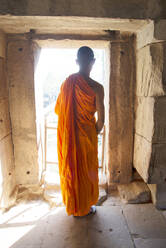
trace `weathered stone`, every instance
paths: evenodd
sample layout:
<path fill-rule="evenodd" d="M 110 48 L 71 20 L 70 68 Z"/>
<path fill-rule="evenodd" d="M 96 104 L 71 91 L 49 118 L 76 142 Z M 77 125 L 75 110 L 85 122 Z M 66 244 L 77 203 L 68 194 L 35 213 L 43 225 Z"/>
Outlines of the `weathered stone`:
<path fill-rule="evenodd" d="M 135 128 L 136 136 L 135 134 L 134 155 L 134 166 L 146 182 L 153 183 L 157 183 L 164 182 L 166 175 L 166 170 L 165 166 L 166 160 L 166 156 L 164 151 L 166 148 L 166 117 L 165 113 L 166 105 L 166 72 L 165 68 L 166 54 L 166 42 L 161 42 L 163 43 L 158 43 L 149 45 L 143 48 L 138 51 L 137 62 L 137 96 L 135 108 L 135 113 L 136 119 L 135 124 Z"/>
<path fill-rule="evenodd" d="M 11 175 L 8 175 L 8 173 L 13 171 L 14 167 L 13 158 L 12 141 L 11 135 L 9 135 L 6 137 L 2 140 L 1 139 L 0 146 L 0 155 L 1 163 L 0 163 L 2 166 L 1 171 L 4 178 L 6 181 L 6 177 L 10 178 L 13 178 L 13 176 L 11 177 Z"/>
<path fill-rule="evenodd" d="M 101 187 L 99 187 L 99 197 L 98 201 L 96 205 L 98 206 L 102 205 L 103 202 L 106 201 L 107 197 L 107 194 L 105 189 Z"/>
<path fill-rule="evenodd" d="M 136 48 L 137 50 L 147 45 L 148 44 L 152 43 L 154 38 L 154 23 L 153 21 L 149 21 L 149 23 L 138 30 L 137 35 L 136 44 Z"/>
<path fill-rule="evenodd" d="M 37 160 L 38 160 L 38 156 L 36 146 L 36 139 L 34 138 L 29 138 L 26 136 L 22 137 L 13 135 L 14 150 L 15 164 L 16 183 L 19 184 L 36 184 L 38 183 L 38 179 L 39 171 Z M 33 147 L 34 149 L 31 148 Z"/>
<path fill-rule="evenodd" d="M 7 97 L 6 99 L 0 99 L 0 140 L 6 136 L 11 132 L 10 122 L 9 115 L 8 101 Z"/>
<path fill-rule="evenodd" d="M 138 181 L 134 181 L 129 184 L 120 184 L 117 186 L 118 188 L 119 193 L 120 197 L 123 202 L 131 204 L 142 203 L 150 202 L 151 198 L 150 190 L 148 189 L 147 185 L 143 182 Z"/>
<path fill-rule="evenodd" d="M 149 239 L 145 238 L 140 238 L 139 235 L 136 234 L 133 238 L 134 239 L 135 247 L 136 248 L 157 248 L 155 247 L 165 248 L 166 240 L 165 238 L 160 238 L 162 239 L 156 238 L 150 238 L 152 239 L 148 238 Z"/>
<path fill-rule="evenodd" d="M 0 207 L 3 208 L 7 208 L 13 204 L 15 200 L 15 196 L 14 196 L 13 192 L 15 188 L 15 171 L 14 166 L 13 147 L 11 133 L 10 119 L 9 115 L 8 96 L 6 72 L 5 55 L 6 57 L 6 42 L 5 35 L 4 33 L 0 31 Z"/>
<path fill-rule="evenodd" d="M 142 177 L 141 177 L 137 171 L 133 171 L 133 181 L 143 181 Z M 133 168 L 135 169 L 134 166 Z"/>
<path fill-rule="evenodd" d="M 26 84 L 25 83 L 25 87 L 20 87 L 16 85 L 12 88 L 11 86 L 10 90 L 9 99 L 10 99 L 9 104 L 10 102 L 10 112 L 12 123 L 12 128 L 13 134 L 18 135 L 22 133 L 24 133 L 24 135 L 28 135 L 30 133 L 35 135 L 36 129 L 35 117 L 36 119 L 35 108 L 34 89 L 26 88 Z"/>
<path fill-rule="evenodd" d="M 35 100 L 34 83 L 34 60 L 32 47 L 32 43 L 26 40 L 21 40 L 17 41 L 10 41 L 8 45 L 8 74 L 10 83 L 9 88 L 10 86 L 9 95 L 10 111 L 12 127 L 14 150 L 15 161 L 16 175 L 16 180 L 17 184 L 22 183 L 26 184 L 30 183 L 37 183 L 39 179 L 38 178 L 38 166 L 37 145 L 36 122 Z"/>
<path fill-rule="evenodd" d="M 121 199 L 120 199 L 118 190 L 117 189 L 113 191 L 108 195 L 108 196 L 106 201 L 104 202 L 103 202 L 102 206 L 121 206 L 122 204 Z"/>
<path fill-rule="evenodd" d="M 6 34 L 0 30 L 0 57 L 5 58 L 6 56 Z"/>
<path fill-rule="evenodd" d="M 5 68 L 6 70 L 5 65 L 5 59 L 0 57 L 0 98 L 3 98 L 8 97 L 7 82 L 6 77 L 6 73 Z"/>
<path fill-rule="evenodd" d="M 14 162 L 13 151 L 12 140 L 11 135 L 9 135 L 0 141 L 0 172 L 1 170 L 0 179 L 0 185 L 1 193 L 0 197 L 2 197 L 1 200 L 1 205 L 0 207 L 7 207 L 11 205 L 11 203 L 13 203 L 12 195 L 11 195 L 15 187 L 15 175 Z"/>
<path fill-rule="evenodd" d="M 152 198 L 152 200 L 155 206 L 159 209 L 166 209 L 166 182 L 158 184 L 148 184 L 148 186 L 151 192 Z"/>
<path fill-rule="evenodd" d="M 165 33 L 166 27 L 166 19 L 157 19 L 159 20 L 155 20 L 154 25 L 154 38 L 157 40 L 166 40 L 166 31 Z"/>
<path fill-rule="evenodd" d="M 17 248 L 23 247 L 27 248 L 47 247 L 51 248 L 53 247 L 60 248 L 64 247 L 73 248 L 90 248 L 94 247 L 99 248 L 134 248 L 134 245 L 122 211 L 120 206 L 108 206 L 96 207 L 97 211 L 94 217 L 90 216 L 75 219 L 73 216 L 67 216 L 66 212 L 64 207 L 55 207 L 54 209 L 50 210 L 47 203 L 40 201 L 35 201 L 24 204 L 20 204 L 12 209 L 6 214 L 1 216 L 0 222 L 1 226 L 0 233 L 2 243 L 4 248 L 10 247 Z M 33 229 L 30 225 L 30 223 L 34 224 Z M 12 234 L 11 233 L 12 226 L 14 230 Z M 20 223 L 16 225 L 15 223 Z"/>
<path fill-rule="evenodd" d="M 10 111 L 12 123 L 12 130 L 15 135 L 22 132 L 25 136 L 28 132 L 29 133 L 35 134 L 36 129 L 35 122 L 36 115 L 35 112 L 35 103 L 34 80 L 33 56 L 30 44 L 26 41 L 21 41 L 17 42 L 13 42 L 9 43 L 8 52 L 8 73 L 10 81 L 10 88 L 9 93 Z"/>
<path fill-rule="evenodd" d="M 148 45 L 141 49 L 137 52 L 137 79 L 136 92 L 137 96 L 159 96 L 166 95 L 166 46 L 166 42 L 159 42 L 161 43 L 156 43 Z"/>
<path fill-rule="evenodd" d="M 9 1 L 11 2 L 1 1 L 0 15 L 4 15 L 11 14 L 15 16 L 47 16 L 79 16 L 106 17 L 115 18 L 146 19 L 151 19 L 164 18 L 165 14 L 165 8 L 164 1 L 154 0 L 127 0 L 129 1 L 112 0 L 111 2 L 108 0 L 103 1 L 97 0 L 95 2 L 95 9 L 94 6 L 94 1 L 90 2 L 86 0 L 81 4 L 77 1 L 71 0 L 67 2 L 63 0 L 49 1 L 44 0 L 42 3 L 38 0 L 34 1 L 33 0 L 17 2 Z"/>
<path fill-rule="evenodd" d="M 131 43 L 116 44 L 111 45 L 111 71 L 110 75 L 109 98 L 109 139 L 108 164 L 110 180 L 110 183 L 127 183 L 131 181 L 132 175 L 132 167 L 133 139 L 133 132 L 134 124 L 133 115 L 134 105 L 133 101 L 134 97 L 134 86 L 133 82 L 135 69 L 133 61 L 134 59 L 131 55 L 133 52 Z"/>
<path fill-rule="evenodd" d="M 166 97 L 137 97 L 136 102 L 137 102 L 136 107 L 136 112 L 135 131 L 136 133 L 142 136 L 150 142 L 155 143 L 166 143 L 166 113 L 165 115 L 166 109 Z"/>
<path fill-rule="evenodd" d="M 94 35 L 100 35 L 99 40 L 103 38 L 103 36 L 108 39 L 109 36 L 109 41 L 114 39 L 115 32 L 120 31 L 129 32 L 134 33 L 141 29 L 145 29 L 148 24 L 148 29 L 150 22 L 152 25 L 154 21 L 145 19 L 139 20 L 133 20 L 117 18 L 109 18 L 111 17 L 105 18 L 96 17 L 94 23 L 94 17 L 87 17 L 87 12 L 85 16 L 79 16 L 78 14 L 75 16 L 52 16 L 54 15 L 48 16 L 6 16 L 0 16 L 0 28 L 3 27 L 3 30 L 8 34 L 20 34 L 29 33 L 30 29 L 34 29 L 37 30 L 36 34 L 31 31 L 31 37 L 35 38 L 36 37 L 39 42 L 38 38 L 42 36 L 45 40 L 43 44 L 47 46 L 47 41 L 48 35 L 58 39 L 71 39 L 73 34 L 78 34 L 79 40 L 83 38 L 79 35 L 85 35 L 93 38 Z M 87 39 L 84 36 L 82 42 L 85 43 L 84 39 Z M 10 38 L 10 35 L 7 36 Z M 146 41 L 145 34 L 144 36 Z M 58 36 L 61 34 L 62 36 Z"/>
<path fill-rule="evenodd" d="M 111 193 L 117 191 L 117 183 L 110 183 L 109 185 L 108 183 L 107 192 L 109 194 L 113 194 Z"/>
<path fill-rule="evenodd" d="M 145 204 L 137 204 L 133 205 L 129 204 L 124 204 L 122 207 L 124 216 L 125 216 L 127 223 L 133 238 L 152 239 L 162 239 L 166 240 L 166 222 L 164 218 L 161 214 L 155 207 L 153 204 L 149 203 Z M 146 248 L 151 248 L 151 246 L 147 246 Z M 141 248 L 143 247 L 141 246 L 137 246 Z M 159 247 L 161 246 L 155 246 L 157 247 L 155 248 Z"/>
<path fill-rule="evenodd" d="M 161 183 L 165 182 L 166 178 L 166 166 L 165 168 L 166 160 L 166 144 L 159 143 L 159 144 L 154 143 L 154 144 L 150 142 L 143 137 L 137 134 L 135 134 L 134 149 L 134 166 L 145 182 L 150 183 Z"/>

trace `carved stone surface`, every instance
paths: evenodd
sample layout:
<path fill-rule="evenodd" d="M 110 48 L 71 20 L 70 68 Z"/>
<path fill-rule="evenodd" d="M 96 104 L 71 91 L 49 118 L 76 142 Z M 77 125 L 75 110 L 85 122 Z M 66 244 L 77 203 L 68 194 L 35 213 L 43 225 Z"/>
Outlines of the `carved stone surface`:
<path fill-rule="evenodd" d="M 166 95 L 166 42 L 159 42 L 161 43 L 156 43 L 148 45 L 141 49 L 137 51 L 137 83 L 136 92 L 137 96 L 159 96 Z"/>

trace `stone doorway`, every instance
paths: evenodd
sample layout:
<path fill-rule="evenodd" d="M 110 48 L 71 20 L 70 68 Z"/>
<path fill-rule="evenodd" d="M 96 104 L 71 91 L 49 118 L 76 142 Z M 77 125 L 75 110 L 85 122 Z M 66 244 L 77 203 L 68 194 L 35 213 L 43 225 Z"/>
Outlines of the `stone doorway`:
<path fill-rule="evenodd" d="M 38 17 L 35 25 L 32 17 L 7 17 L 5 16 L 0 19 L 1 26 L 3 24 L 2 34 L 4 43 L 7 49 L 7 55 L 2 54 L 4 61 L 6 55 L 9 96 L 9 109 L 11 120 L 11 135 L 12 139 L 8 140 L 11 148 L 14 153 L 14 158 L 11 169 L 15 175 L 15 184 L 12 180 L 13 187 L 17 190 L 18 186 L 31 185 L 38 185 L 40 176 L 38 165 L 42 158 L 38 158 L 38 151 L 42 137 L 37 134 L 35 123 L 37 119 L 35 109 L 34 82 L 34 69 L 37 64 L 38 56 L 40 52 L 40 44 L 54 40 L 61 42 L 63 40 L 72 40 L 72 43 L 79 40 L 85 40 L 93 42 L 101 42 L 105 41 L 111 44 L 109 52 L 110 53 L 109 82 L 107 94 L 107 118 L 105 160 L 105 169 L 107 177 L 108 190 L 112 183 L 117 184 L 123 184 L 130 183 L 133 178 L 132 168 L 135 167 L 145 182 L 156 185 L 162 182 L 162 187 L 157 186 L 156 190 L 164 188 L 164 181 L 160 182 L 160 175 L 164 175 L 162 181 L 165 177 L 164 156 L 156 163 L 153 163 L 153 154 L 159 154 L 159 150 L 153 150 L 161 146 L 164 150 L 164 136 L 161 140 L 157 140 L 159 146 L 154 145 L 154 139 L 148 140 L 148 150 L 142 147 L 147 147 L 145 140 L 153 136 L 153 123 L 147 138 L 144 125 L 137 125 L 143 122 L 140 109 L 137 104 L 138 99 L 142 99 L 143 110 L 148 109 L 150 99 L 158 100 L 158 96 L 165 96 L 165 90 L 162 79 L 158 81 L 157 88 L 151 86 L 151 91 L 142 92 L 140 94 L 139 88 L 141 84 L 140 75 L 145 80 L 145 84 L 150 85 L 156 84 L 156 80 L 148 81 L 147 73 L 148 66 L 144 71 L 140 64 L 150 61 L 151 73 L 160 78 L 165 78 L 163 69 L 164 47 L 165 43 L 160 41 L 153 45 L 154 37 L 159 34 L 154 32 L 154 23 L 150 20 L 139 20 L 99 18 L 94 22 L 93 18 L 75 17 Z M 154 117 L 153 107 L 148 113 Z M 162 121 L 161 129 L 164 130 L 164 121 Z M 156 50 L 159 55 L 158 57 L 154 56 Z M 156 58 L 159 58 L 160 63 L 156 62 Z M 157 68 L 160 65 L 159 69 L 154 70 L 151 68 Z M 141 170 L 143 164 L 145 169 Z M 154 107 L 158 105 L 153 104 Z"/>

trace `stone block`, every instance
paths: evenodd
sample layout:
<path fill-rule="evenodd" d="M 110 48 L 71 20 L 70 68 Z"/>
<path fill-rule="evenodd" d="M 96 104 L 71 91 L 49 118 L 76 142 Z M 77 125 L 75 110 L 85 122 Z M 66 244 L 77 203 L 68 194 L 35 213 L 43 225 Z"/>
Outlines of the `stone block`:
<path fill-rule="evenodd" d="M 135 171 L 137 170 L 133 171 L 133 181 L 143 181 L 142 177 L 141 177 L 137 171 Z M 134 166 L 133 168 L 135 169 Z"/>
<path fill-rule="evenodd" d="M 149 188 L 147 186 L 144 182 L 135 181 L 128 184 L 120 184 L 116 187 L 118 187 L 119 194 L 122 201 L 126 203 L 133 204 L 142 203 L 146 203 L 151 201 L 151 196 Z"/>
<path fill-rule="evenodd" d="M 161 239 L 163 238 L 160 239 L 156 238 L 150 238 L 152 239 L 148 238 L 149 239 L 145 238 L 138 237 L 137 233 L 134 238 L 135 248 L 154 248 L 158 247 L 161 248 L 165 248 L 166 240 L 165 238 Z"/>
<path fill-rule="evenodd" d="M 1 57 L 5 58 L 6 56 L 6 34 L 0 30 L 0 57 Z"/>
<path fill-rule="evenodd" d="M 34 89 L 34 63 L 33 50 L 32 43 L 26 40 L 18 40 L 16 41 L 10 41 L 8 45 L 7 56 L 8 54 L 8 63 L 7 68 L 8 66 L 8 73 L 10 81 L 9 87 L 22 88 L 19 90 L 23 90 L 25 88 L 30 88 Z"/>
<path fill-rule="evenodd" d="M 166 144 L 154 143 L 150 142 L 143 137 L 137 134 L 135 134 L 134 149 L 134 166 L 145 182 L 153 184 L 154 183 L 161 183 L 165 182 L 166 178 L 166 165 L 165 167 L 166 161 Z"/>
<path fill-rule="evenodd" d="M 107 192 L 107 194 L 111 195 L 113 191 L 114 192 L 117 191 L 117 183 L 109 183 L 106 190 Z"/>
<path fill-rule="evenodd" d="M 11 177 L 13 176 L 8 174 L 14 170 L 14 167 L 13 152 L 12 139 L 11 135 L 6 136 L 4 139 L 0 141 L 0 159 L 1 163 L 0 164 L 2 165 L 1 169 L 2 173 L 2 176 L 6 179 L 7 176 Z"/>
<path fill-rule="evenodd" d="M 10 111 L 12 123 L 12 128 L 15 135 L 22 130 L 26 132 L 30 132 L 36 135 L 36 122 L 35 101 L 34 78 L 34 67 L 33 52 L 30 43 L 26 41 L 22 41 L 16 42 L 14 41 L 9 43 L 8 52 L 8 72 L 10 84 L 9 85 L 10 88 L 9 93 Z"/>
<path fill-rule="evenodd" d="M 155 143 L 166 143 L 166 97 L 137 97 L 136 101 L 135 116 L 136 117 L 135 124 L 135 132 L 140 135 L 142 136 L 150 142 Z"/>
<path fill-rule="evenodd" d="M 0 183 L 1 193 L 0 197 L 2 197 L 1 200 L 1 207 L 6 207 L 10 205 L 11 197 L 11 195 L 15 187 L 15 170 L 14 165 L 13 148 L 11 135 L 9 135 L 0 141 L 0 172 L 1 170 L 0 177 Z"/>
<path fill-rule="evenodd" d="M 99 187 L 99 197 L 98 201 L 96 205 L 98 206 L 102 205 L 105 200 L 106 202 L 107 196 L 107 194 L 105 189 L 101 187 Z"/>
<path fill-rule="evenodd" d="M 8 100 L 7 98 L 3 99 L 0 99 L 0 140 L 6 136 L 11 132 L 10 120 L 9 115 Z"/>
<path fill-rule="evenodd" d="M 19 184 L 37 184 L 39 179 L 38 177 L 39 173 L 38 162 L 37 143 L 35 138 L 29 138 L 26 136 L 18 136 L 13 135 L 14 150 L 15 164 L 16 183 Z"/>
<path fill-rule="evenodd" d="M 35 102 L 34 89 L 32 89 L 24 87 L 25 88 L 15 86 L 15 87 L 10 89 L 9 100 L 10 98 L 9 104 L 10 102 L 10 112 L 12 123 L 12 130 L 15 135 L 23 131 L 26 133 L 31 133 L 35 135 L 36 131 L 36 123 L 35 118 L 36 120 L 35 106 Z"/>
<path fill-rule="evenodd" d="M 7 3 L 6 1 L 2 1 L 0 12 L 1 16 L 2 15 L 25 16 L 69 16 L 77 16 L 100 17 L 118 18 L 129 19 L 130 22 L 134 21 L 131 19 L 156 19 L 161 17 L 165 15 L 165 8 L 164 1 L 152 0 L 130 0 L 126 1 L 114 0 L 107 0 L 103 1 L 97 0 L 95 2 L 95 7 L 93 1 L 84 0 L 84 1 L 80 6 L 80 3 L 74 0 L 69 2 L 70 3 L 61 0 L 51 1 L 43 0 L 42 5 L 40 0 L 32 1 L 34 0 L 28 0 L 27 2 L 23 1 L 17 2 L 18 1 Z M 37 17 L 35 23 L 36 23 L 39 17 Z"/>
<path fill-rule="evenodd" d="M 156 21 L 155 19 L 154 26 L 154 38 L 157 40 L 166 40 L 166 31 L 165 33 L 166 27 L 166 19 L 157 19 Z"/>
<path fill-rule="evenodd" d="M 7 86 L 6 73 L 5 63 L 5 59 L 0 57 L 0 98 L 3 98 L 8 96 Z"/>
<path fill-rule="evenodd" d="M 124 216 L 125 216 L 130 232 L 133 238 L 137 238 L 138 239 L 140 238 L 148 240 L 149 239 L 162 239 L 166 240 L 166 222 L 163 216 L 162 215 L 155 207 L 152 203 L 149 203 L 145 204 L 138 204 L 134 205 L 128 204 L 124 204 L 122 207 Z M 145 246 L 137 246 L 141 248 Z M 151 246 L 147 246 L 147 248 L 151 248 Z M 156 246 L 156 248 L 158 247 L 159 248 L 161 246 Z"/>
<path fill-rule="evenodd" d="M 155 206 L 159 209 L 166 210 L 166 182 L 162 182 L 164 183 L 156 184 L 148 184 L 148 186 L 151 192 L 152 198 L 152 200 Z"/>
<path fill-rule="evenodd" d="M 141 47 L 145 47 L 148 44 L 152 43 L 154 39 L 154 22 L 152 21 L 148 21 L 150 22 L 146 25 L 145 25 L 137 31 L 136 36 L 137 36 L 136 43 L 136 48 L 137 50 L 143 48 Z"/>
<path fill-rule="evenodd" d="M 166 42 L 162 42 L 158 43 L 154 43 L 146 46 L 139 50 L 138 49 L 137 56 L 137 71 L 136 75 L 137 79 L 136 92 L 137 96 L 161 96 L 166 95 Z"/>

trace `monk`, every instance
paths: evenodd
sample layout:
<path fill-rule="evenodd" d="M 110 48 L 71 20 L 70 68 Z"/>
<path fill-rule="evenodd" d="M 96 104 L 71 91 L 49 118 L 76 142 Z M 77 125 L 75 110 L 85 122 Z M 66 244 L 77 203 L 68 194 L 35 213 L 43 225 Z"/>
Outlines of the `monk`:
<path fill-rule="evenodd" d="M 60 183 L 63 202 L 66 207 L 66 211 L 68 215 L 79 216 L 86 216 L 97 211 L 95 205 L 97 203 L 99 195 L 99 189 L 98 185 L 99 181 L 98 172 L 98 138 L 97 136 L 103 128 L 105 116 L 104 113 L 104 89 L 102 85 L 90 78 L 90 73 L 95 60 L 93 50 L 87 46 L 83 46 L 78 49 L 76 62 L 79 66 L 79 72 L 69 75 L 66 80 L 62 84 L 55 106 L 55 112 L 58 116 L 57 139 L 58 158 L 59 164 Z M 95 114 L 97 110 L 97 119 L 96 121 Z"/>

